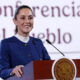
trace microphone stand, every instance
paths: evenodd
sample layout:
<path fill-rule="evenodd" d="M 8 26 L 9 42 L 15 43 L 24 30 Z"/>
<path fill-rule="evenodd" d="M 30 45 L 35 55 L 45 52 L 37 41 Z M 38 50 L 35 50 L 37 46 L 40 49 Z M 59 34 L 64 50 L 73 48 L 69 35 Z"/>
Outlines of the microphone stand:
<path fill-rule="evenodd" d="M 65 56 L 62 52 L 53 45 L 52 44 L 48 39 L 45 40 L 57 50 L 64 56 Z"/>

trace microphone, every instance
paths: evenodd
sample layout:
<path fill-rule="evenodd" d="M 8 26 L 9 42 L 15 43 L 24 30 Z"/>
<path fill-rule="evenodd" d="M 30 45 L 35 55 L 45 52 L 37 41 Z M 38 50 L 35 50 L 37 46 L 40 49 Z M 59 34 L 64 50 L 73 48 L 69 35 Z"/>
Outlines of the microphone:
<path fill-rule="evenodd" d="M 45 40 L 51 45 L 58 51 L 64 56 L 65 56 L 62 52 L 53 45 L 52 44 L 48 39 Z"/>
<path fill-rule="evenodd" d="M 36 45 L 35 41 L 33 39 L 32 41 L 34 46 L 39 56 L 40 60 L 42 60 L 42 57 L 41 57 Z"/>

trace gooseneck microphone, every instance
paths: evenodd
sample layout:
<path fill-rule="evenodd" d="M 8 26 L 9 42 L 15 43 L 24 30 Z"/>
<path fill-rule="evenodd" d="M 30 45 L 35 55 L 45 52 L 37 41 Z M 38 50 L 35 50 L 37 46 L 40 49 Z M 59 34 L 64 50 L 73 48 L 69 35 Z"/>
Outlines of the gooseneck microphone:
<path fill-rule="evenodd" d="M 48 39 L 45 40 L 57 50 L 64 56 L 65 56 L 62 52 L 53 45 L 52 44 Z"/>

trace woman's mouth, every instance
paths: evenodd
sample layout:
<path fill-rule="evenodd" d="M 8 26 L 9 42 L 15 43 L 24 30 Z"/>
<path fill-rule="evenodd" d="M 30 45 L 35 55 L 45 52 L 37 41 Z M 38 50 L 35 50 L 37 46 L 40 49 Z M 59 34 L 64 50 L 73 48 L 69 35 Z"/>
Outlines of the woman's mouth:
<path fill-rule="evenodd" d="M 29 28 L 31 26 L 25 26 L 25 28 Z"/>

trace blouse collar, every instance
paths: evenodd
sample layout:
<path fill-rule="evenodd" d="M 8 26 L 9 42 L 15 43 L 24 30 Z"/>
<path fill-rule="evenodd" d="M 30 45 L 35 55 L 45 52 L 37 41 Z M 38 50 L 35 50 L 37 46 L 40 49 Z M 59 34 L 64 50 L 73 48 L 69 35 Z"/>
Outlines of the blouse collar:
<path fill-rule="evenodd" d="M 15 37 L 19 39 L 21 41 L 25 43 L 29 43 L 28 42 L 30 38 L 28 35 L 28 37 L 24 37 L 18 34 L 16 34 Z"/>

